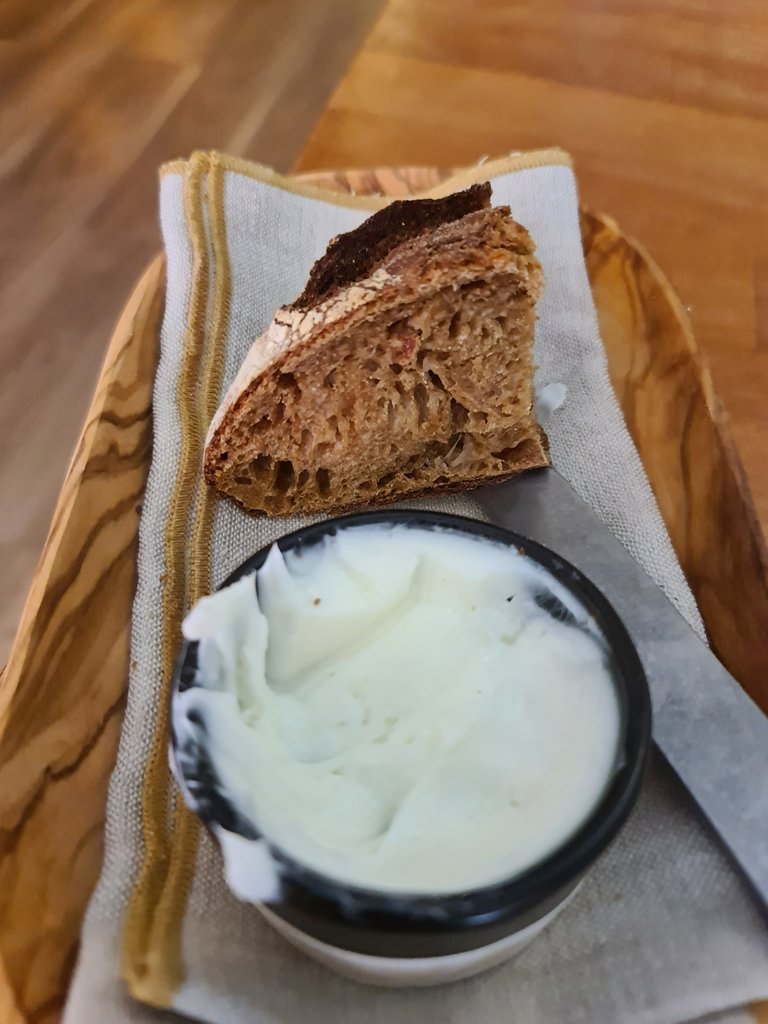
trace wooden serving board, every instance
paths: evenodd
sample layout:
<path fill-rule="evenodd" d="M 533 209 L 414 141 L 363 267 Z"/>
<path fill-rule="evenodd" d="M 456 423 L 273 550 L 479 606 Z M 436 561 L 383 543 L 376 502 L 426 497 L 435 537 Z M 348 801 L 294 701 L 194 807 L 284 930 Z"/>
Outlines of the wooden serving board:
<path fill-rule="evenodd" d="M 164 294 L 164 261 L 158 256 L 143 274 L 117 323 L 86 423 L 66 478 L 0 689 L 0 1022 L 47 1024 L 58 1019 L 74 961 L 83 913 L 99 871 L 108 776 L 115 757 L 128 670 L 130 614 L 134 589 L 138 520 L 151 449 L 151 396 Z M 660 269 L 609 218 L 582 211 L 582 235 L 612 379 L 679 556 L 699 602 L 713 644 L 722 660 L 765 710 L 768 706 L 768 560 L 738 459 L 683 308 Z M 425 168 L 304 176 L 327 190 L 405 196 L 437 184 L 449 172 Z M 768 1024 L 768 1008 L 754 1008 L 758 1021 Z"/>

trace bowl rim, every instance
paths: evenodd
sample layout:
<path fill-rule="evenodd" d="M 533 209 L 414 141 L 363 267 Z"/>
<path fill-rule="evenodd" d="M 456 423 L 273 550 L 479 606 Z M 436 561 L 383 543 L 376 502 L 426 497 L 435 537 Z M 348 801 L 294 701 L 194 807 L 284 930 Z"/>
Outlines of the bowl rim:
<path fill-rule="evenodd" d="M 188 805 L 215 837 L 218 826 L 253 839 L 263 839 L 280 871 L 282 895 L 268 904 L 279 911 L 280 902 L 296 902 L 316 913 L 386 928 L 432 929 L 438 921 L 441 928 L 464 928 L 524 915 L 576 883 L 615 837 L 635 805 L 650 755 L 652 722 L 651 696 L 642 663 L 626 627 L 604 594 L 578 568 L 551 549 L 516 532 L 485 521 L 445 512 L 393 509 L 360 512 L 334 517 L 301 527 L 265 545 L 238 565 L 215 590 L 221 590 L 245 577 L 259 572 L 274 542 L 283 551 L 316 543 L 340 530 L 375 525 L 402 525 L 412 528 L 441 528 L 513 547 L 541 566 L 584 605 L 605 637 L 611 654 L 622 713 L 623 757 L 601 799 L 571 837 L 520 874 L 472 889 L 453 893 L 380 890 L 347 883 L 305 865 L 283 851 L 218 793 L 208 804 L 219 809 L 217 814 L 203 813 L 188 787 L 189 780 L 179 760 L 173 713 L 170 717 L 170 756 L 175 775 Z M 195 683 L 197 642 L 184 639 L 177 660 L 170 693 L 171 707 L 179 694 Z M 212 787 L 216 785 L 209 762 L 206 771 Z"/>

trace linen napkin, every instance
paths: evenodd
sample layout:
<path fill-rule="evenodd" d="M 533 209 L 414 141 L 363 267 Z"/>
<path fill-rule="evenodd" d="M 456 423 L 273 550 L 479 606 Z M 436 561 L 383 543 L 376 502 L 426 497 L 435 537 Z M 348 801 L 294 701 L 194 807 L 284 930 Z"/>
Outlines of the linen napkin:
<path fill-rule="evenodd" d="M 658 758 L 654 761 L 633 819 L 588 877 L 568 909 L 517 960 L 471 980 L 430 990 L 391 991 L 365 987 L 333 975 L 284 943 L 253 908 L 235 900 L 224 884 L 218 851 L 180 801 L 166 766 L 167 690 L 184 610 L 263 544 L 297 526 L 299 521 L 250 517 L 203 486 L 200 459 L 207 424 L 249 347 L 278 307 L 299 295 L 311 266 L 334 234 L 353 228 L 383 200 L 326 196 L 260 168 L 211 153 L 165 167 L 161 178 L 160 213 L 167 258 L 167 293 L 154 395 L 154 448 L 141 525 L 128 707 L 109 799 L 104 867 L 84 925 L 80 958 L 65 1015 L 66 1024 L 166 1020 L 150 1003 L 208 1022 L 284 1024 L 301 1021 L 390 1024 L 401 1021 L 550 1024 L 677 1024 L 712 1013 L 734 1022 L 750 1019 L 739 1006 L 768 995 L 768 934 L 744 886 L 694 813 L 687 795 Z M 472 181 L 491 178 L 495 203 L 507 203 L 532 233 L 547 278 L 536 335 L 537 388 L 556 381 L 567 386 L 566 403 L 545 420 L 555 465 L 660 585 L 696 629 L 700 621 L 610 385 L 581 250 L 576 187 L 568 156 L 556 150 L 517 155 L 466 173 L 431 194 L 444 194 Z M 471 495 L 412 503 L 482 516 Z"/>

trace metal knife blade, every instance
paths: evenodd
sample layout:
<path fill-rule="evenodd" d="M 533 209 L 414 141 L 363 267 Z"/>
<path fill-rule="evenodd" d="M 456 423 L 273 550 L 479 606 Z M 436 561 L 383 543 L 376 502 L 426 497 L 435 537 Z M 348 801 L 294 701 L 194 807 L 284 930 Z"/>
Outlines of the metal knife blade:
<path fill-rule="evenodd" d="M 768 720 L 690 627 L 659 588 L 559 473 L 553 469 L 532 471 L 506 483 L 481 487 L 474 494 L 492 521 L 551 548 L 587 575 L 604 593 L 622 619 L 638 650 L 652 692 L 655 742 L 751 884 L 764 909 L 768 913 Z"/>

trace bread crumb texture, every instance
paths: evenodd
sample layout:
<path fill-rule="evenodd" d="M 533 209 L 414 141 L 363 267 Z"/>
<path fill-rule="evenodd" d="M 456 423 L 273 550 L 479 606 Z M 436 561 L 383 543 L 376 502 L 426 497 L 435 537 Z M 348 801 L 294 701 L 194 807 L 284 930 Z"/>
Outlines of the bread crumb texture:
<path fill-rule="evenodd" d="M 546 439 L 534 417 L 532 353 L 536 302 L 544 282 L 530 237 L 504 207 L 489 208 L 487 191 L 480 198 L 481 208 L 434 226 L 434 217 L 412 237 L 402 237 L 389 249 L 383 244 L 375 267 L 361 260 L 366 277 L 353 281 L 349 272 L 336 284 L 326 276 L 323 295 L 312 308 L 295 304 L 279 311 L 267 331 L 257 340 L 211 427 L 204 457 L 207 482 L 248 510 L 274 515 L 351 510 L 425 493 L 460 490 L 549 463 Z M 338 252 L 340 241 L 353 251 L 360 229 L 332 242 Z"/>

